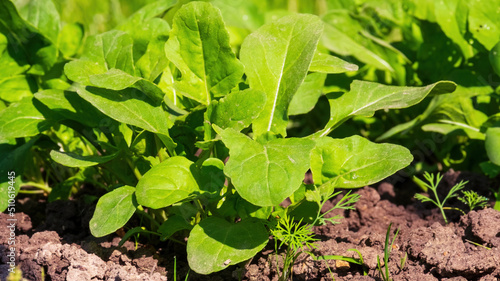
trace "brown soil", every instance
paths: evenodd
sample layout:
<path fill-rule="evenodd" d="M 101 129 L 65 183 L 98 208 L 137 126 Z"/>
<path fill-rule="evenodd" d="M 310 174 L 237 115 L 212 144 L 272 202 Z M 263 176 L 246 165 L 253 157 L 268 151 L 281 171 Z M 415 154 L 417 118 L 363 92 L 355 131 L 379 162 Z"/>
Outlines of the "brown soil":
<path fill-rule="evenodd" d="M 445 226 L 439 211 L 431 205 L 420 203 L 411 198 L 418 189 L 410 183 L 391 184 L 389 179 L 373 188 L 366 187 L 357 191 L 362 197 L 356 204 L 356 210 L 335 212 L 329 215 L 341 215 L 345 217 L 339 224 L 315 227 L 316 235 L 320 240 L 313 252 L 316 256 L 329 255 L 342 255 L 358 258 L 358 254 L 347 249 L 358 249 L 364 258 L 364 266 L 334 260 L 316 261 L 306 254 L 300 256 L 294 267 L 294 280 L 332 280 L 332 276 L 337 280 L 382 280 L 377 270 L 377 255 L 382 261 L 385 237 L 389 223 L 393 223 L 391 239 L 396 229 L 400 229 L 389 260 L 390 273 L 394 280 L 478 280 L 483 281 L 500 280 L 500 213 L 490 208 L 471 212 L 464 216 L 455 211 L 447 211 L 448 218 L 451 222 Z M 45 203 L 41 200 L 25 198 L 18 201 L 17 226 L 16 244 L 18 249 L 18 262 L 26 279 L 31 280 L 50 280 L 84 281 L 89 280 L 174 280 L 174 256 L 176 261 L 177 280 L 183 280 L 188 271 L 185 250 L 182 246 L 171 242 L 161 243 L 154 247 L 129 241 L 119 248 L 120 237 L 116 234 L 97 239 L 91 236 L 88 229 L 88 224 L 94 208 L 75 201 Z M 208 276 L 201 276 L 189 271 L 189 280 L 278 280 L 275 263 L 281 259 L 276 257 L 272 241 L 265 250 L 245 265 L 231 267 L 224 271 Z M 451 171 L 446 174 L 441 189 L 445 192 L 461 179 L 470 180 L 468 185 L 480 194 L 492 197 L 489 188 L 498 189 L 498 183 L 492 183 L 483 178 L 474 175 Z M 0 280 L 6 280 L 7 272 L 6 242 L 9 234 L 7 227 L 1 227 L 0 235 Z M 457 200 L 451 200 L 453 206 L 464 208 Z M 8 216 L 1 212 L 0 221 L 5 222 Z M 401 260 L 406 254 L 408 258 L 401 268 Z M 335 202 L 330 202 L 324 209 L 331 208 Z"/>

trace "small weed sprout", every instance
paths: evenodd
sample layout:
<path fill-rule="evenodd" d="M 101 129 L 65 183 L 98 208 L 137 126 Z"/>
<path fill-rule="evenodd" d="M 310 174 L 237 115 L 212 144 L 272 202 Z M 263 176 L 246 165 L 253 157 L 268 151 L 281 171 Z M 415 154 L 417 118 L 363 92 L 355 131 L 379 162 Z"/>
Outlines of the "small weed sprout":
<path fill-rule="evenodd" d="M 458 199 L 469 207 L 470 211 L 474 210 L 475 208 L 482 207 L 486 206 L 488 203 L 488 198 L 481 196 L 477 193 L 474 191 L 462 191 L 463 197 L 458 197 Z"/>
<path fill-rule="evenodd" d="M 457 192 L 463 189 L 468 182 L 469 181 L 462 181 L 451 188 L 445 198 L 441 201 L 438 196 L 437 192 L 437 188 L 443 177 L 438 173 L 435 179 L 433 174 L 426 172 L 424 174 L 425 179 L 430 183 L 423 183 L 428 189 L 432 190 L 433 194 L 434 194 L 435 200 L 421 194 L 415 194 L 415 198 L 423 202 L 431 202 L 439 208 L 446 224 L 448 224 L 448 221 L 444 211 L 445 208 L 444 205 L 448 199 L 458 196 Z M 460 211 L 462 210 L 456 209 Z"/>
<path fill-rule="evenodd" d="M 342 192 L 335 192 L 322 201 L 320 197 L 314 197 L 314 201 L 319 204 L 319 209 L 315 219 L 312 224 L 302 224 L 302 219 L 297 222 L 285 212 L 283 216 L 279 217 L 275 225 L 270 225 L 271 234 L 275 237 L 275 252 L 285 244 L 287 247 L 283 262 L 283 270 L 280 274 L 279 267 L 277 266 L 280 281 L 289 280 L 293 273 L 293 266 L 298 257 L 304 252 L 310 254 L 314 259 L 318 260 L 310 251 L 316 248 L 315 243 L 318 239 L 314 238 L 313 226 L 317 224 L 323 225 L 329 222 L 333 224 L 337 223 L 341 217 L 337 216 L 330 218 L 325 218 L 325 215 L 336 209 L 342 209 L 346 210 L 354 208 L 353 204 L 359 200 L 360 194 L 352 194 L 350 190 L 336 205 L 326 212 L 321 215 L 321 210 L 326 202 Z M 278 245 L 278 240 L 282 242 Z M 316 195 L 319 193 L 313 193 Z"/>
<path fill-rule="evenodd" d="M 387 231 L 386 236 L 384 248 L 384 261 L 385 273 L 382 269 L 382 267 L 380 262 L 380 258 L 377 254 L 377 269 L 380 273 L 381 277 L 384 281 L 392 281 L 392 278 L 390 278 L 389 265 L 388 267 L 389 258 L 394 242 L 399 232 L 399 228 L 397 229 L 395 234 L 391 243 L 389 244 L 390 231 L 391 229 L 392 223 L 390 223 Z M 400 268 L 401 270 L 403 266 L 404 268 L 404 264 L 406 261 L 406 255 L 403 262 L 403 259 L 400 264 Z"/>
<path fill-rule="evenodd" d="M 280 276 L 279 280 L 289 280 L 289 279 L 293 273 L 293 265 L 302 252 L 304 248 L 308 248 L 310 250 L 317 248 L 313 243 L 317 241 L 312 230 L 312 225 L 306 224 L 302 225 L 302 220 L 296 222 L 285 213 L 282 217 L 279 218 L 274 229 L 271 229 L 271 233 L 275 238 L 275 252 L 284 245 L 288 245 L 283 260 L 283 270 L 281 274 L 279 271 L 279 266 L 276 267 Z M 278 240 L 282 241 L 281 242 L 278 247 Z"/>

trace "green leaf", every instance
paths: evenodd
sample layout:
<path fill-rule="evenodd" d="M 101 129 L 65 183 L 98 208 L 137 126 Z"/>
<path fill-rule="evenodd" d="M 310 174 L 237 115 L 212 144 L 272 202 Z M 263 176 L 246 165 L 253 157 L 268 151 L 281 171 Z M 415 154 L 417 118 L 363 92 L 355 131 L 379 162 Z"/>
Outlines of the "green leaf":
<path fill-rule="evenodd" d="M 36 28 L 46 37 L 50 39 L 53 43 L 57 43 L 57 41 L 60 29 L 60 17 L 55 5 L 51 0 L 30 0 L 26 2 L 22 1 L 16 1 L 17 8 L 21 16 L 28 22 Z"/>
<path fill-rule="evenodd" d="M 8 206 L 8 202 L 12 193 L 15 197 L 19 192 L 22 180 L 21 177 L 23 174 L 27 161 L 30 157 L 30 149 L 38 139 L 38 137 L 34 137 L 30 141 L 19 146 L 13 146 L 5 144 L 0 144 L 0 153 L 3 157 L 0 161 L 0 172 L 2 176 L 0 179 L 0 211 L 2 212 L 6 210 Z"/>
<path fill-rule="evenodd" d="M 109 120 L 109 118 L 81 97 L 75 92 L 58 90 L 54 89 L 48 89 L 50 90 L 41 91 L 35 94 L 34 97 L 45 105 L 51 110 L 69 119 L 77 121 L 92 128 L 101 127 L 103 124 L 103 120 Z"/>
<path fill-rule="evenodd" d="M 9 43 L 7 35 L 2 34 L 0 28 L 0 63 L 3 67 L 0 70 L 0 75 L 1 79 L 5 79 L 14 76 L 20 75 L 25 73 L 30 67 L 28 64 L 27 58 L 20 52 L 16 54 L 10 51 L 11 47 L 18 48 L 12 44 L 11 39 Z"/>
<path fill-rule="evenodd" d="M 48 119 L 46 119 L 39 109 L 40 107 L 39 102 L 31 97 L 27 97 L 18 102 L 10 104 L 10 106 L 0 112 L 0 139 L 9 139 L 34 136 L 50 128 L 53 123 L 58 120 L 57 117 Z"/>
<path fill-rule="evenodd" d="M 58 55 L 58 51 L 56 47 L 49 39 L 44 36 L 33 26 L 21 18 L 12 2 L 7 0 L 0 0 L 0 33 L 4 34 L 9 40 L 9 44 L 13 49 L 17 51 L 13 56 L 20 60 L 28 62 L 32 65 L 28 72 L 35 75 L 43 75 L 53 66 L 57 59 Z"/>
<path fill-rule="evenodd" d="M 288 115 L 296 115 L 303 114 L 307 113 L 313 109 L 323 92 L 323 88 L 327 75 L 323 73 L 310 73 L 306 78 L 293 97 L 290 103 L 288 110 Z"/>
<path fill-rule="evenodd" d="M 352 55 L 362 62 L 375 67 L 378 69 L 388 71 L 394 71 L 394 69 L 384 56 L 379 51 L 380 47 L 368 39 L 361 35 L 365 29 L 360 22 L 352 18 L 348 10 L 332 10 L 323 16 L 322 19 L 325 23 L 325 31 L 322 40 L 323 45 L 328 49 L 333 52 L 343 56 L 347 56 Z"/>
<path fill-rule="evenodd" d="M 495 73 L 499 76 L 500 76 L 500 41 L 498 41 L 498 42 L 491 50 L 489 54 L 489 59 Z"/>
<path fill-rule="evenodd" d="M 421 128 L 423 131 L 427 131 L 436 132 L 445 135 L 451 134 L 452 132 L 462 130 L 463 134 L 472 139 L 483 140 L 485 139 L 485 134 L 481 133 L 479 129 L 471 126 L 467 124 L 451 121 L 445 120 L 439 120 L 444 123 L 431 123 L 423 125 Z"/>
<path fill-rule="evenodd" d="M 388 86 L 372 82 L 354 80 L 351 86 L 351 90 L 343 94 L 339 97 L 337 92 L 327 95 L 330 103 L 330 119 L 324 129 L 314 135 L 326 136 L 333 128 L 339 125 L 349 118 L 356 115 L 365 116 L 372 116 L 376 110 L 385 109 L 405 108 L 416 104 L 423 100 L 427 95 L 434 94 L 450 93 L 454 91 L 456 87 L 455 83 L 447 81 L 442 81 L 423 87 L 410 87 Z"/>
<path fill-rule="evenodd" d="M 170 31 L 170 27 L 166 21 L 160 18 L 166 11 L 174 6 L 178 2 L 175 0 L 162 0 L 153 2 L 143 7 L 132 15 L 123 23 L 116 28 L 126 32 L 132 36 L 134 43 L 134 61 L 145 54 L 150 44 L 158 39 L 158 37 L 164 37 L 161 48 L 162 55 L 164 58 L 164 44 Z"/>
<path fill-rule="evenodd" d="M 156 209 L 166 207 L 192 196 L 200 191 L 196 178 L 198 177 L 199 172 L 193 162 L 184 157 L 178 156 L 170 158 L 155 166 L 140 179 L 137 185 L 137 199 L 139 204 Z"/>
<path fill-rule="evenodd" d="M 268 234 L 266 229 L 262 223 L 254 220 L 243 220 L 236 224 L 232 224 L 218 217 L 210 217 L 203 220 L 197 225 L 193 229 L 190 234 L 187 245 L 188 262 L 191 269 L 200 274 L 208 274 L 219 271 L 229 266 L 246 260 L 252 257 L 265 247 L 268 241 Z"/>
<path fill-rule="evenodd" d="M 403 134 L 429 120 L 434 120 L 434 116 L 446 122 L 451 121 L 458 121 L 463 124 L 471 124 L 473 128 L 478 128 L 485 119 L 485 114 L 475 109 L 472 103 L 472 98 L 477 96 L 488 95 L 494 90 L 488 85 L 484 85 L 480 80 L 472 81 L 464 81 L 469 77 L 473 77 L 469 71 L 454 79 L 468 86 L 458 85 L 454 93 L 448 94 L 443 94 L 435 96 L 424 111 L 412 120 L 402 124 L 397 125 L 378 137 L 376 141 L 381 141 L 391 137 L 397 134 Z"/>
<path fill-rule="evenodd" d="M 164 221 L 158 229 L 158 231 L 161 235 L 161 240 L 163 241 L 167 239 L 171 236 L 178 231 L 183 230 L 189 230 L 193 228 L 194 227 L 185 220 L 185 219 L 178 215 L 174 215 L 169 217 L 168 218 L 165 222 Z"/>
<path fill-rule="evenodd" d="M 310 140 L 293 138 L 283 139 L 275 139 L 262 144 L 230 128 L 225 130 L 219 128 L 214 126 L 215 131 L 221 136 L 224 143 L 229 149 L 230 158 L 225 167 L 224 172 L 230 179 L 241 197 L 253 204 L 259 206 L 274 206 L 279 204 L 297 190 L 303 181 L 305 172 L 309 169 L 309 156 L 310 152 L 314 146 L 314 142 Z"/>
<path fill-rule="evenodd" d="M 79 60 L 72 61 L 66 64 L 64 68 L 65 73 L 69 79 L 84 85 L 97 86 L 100 85 L 94 85 L 91 79 L 93 75 L 103 74 L 112 69 L 117 69 L 133 76 L 135 73 L 135 68 L 133 62 L 133 57 L 132 53 L 133 47 L 133 41 L 130 35 L 118 30 L 113 30 L 101 34 L 89 37 L 85 43 L 84 52 Z"/>
<path fill-rule="evenodd" d="M 322 193 L 327 196 L 332 192 L 334 188 L 356 188 L 375 183 L 391 175 L 410 164 L 413 158 L 409 150 L 401 146 L 392 144 L 379 144 L 373 143 L 366 139 L 358 136 L 354 136 L 344 139 L 335 139 L 327 137 L 323 137 L 316 140 L 317 144 L 311 154 L 311 169 L 315 185 L 321 185 Z"/>
<path fill-rule="evenodd" d="M 491 50 L 498 41 L 500 37 L 500 14 L 497 9 L 500 5 L 500 0 L 491 0 L 489 1 L 468 1 L 469 7 L 469 15 L 468 19 L 469 23 L 469 30 L 473 35 L 487 50 Z"/>
<path fill-rule="evenodd" d="M 32 89 L 35 90 L 37 86 L 36 87 L 36 82 L 32 77 L 24 75 L 17 75 L 15 76 L 11 76 L 4 79 L 0 79 L 0 99 L 10 103 L 19 101 L 26 97 L 31 97 L 33 94 Z"/>
<path fill-rule="evenodd" d="M 220 97 L 226 95 L 232 88 L 236 86 L 243 73 L 243 68 L 241 64 L 236 58 L 229 43 L 229 35 L 226 30 L 219 10 L 207 2 L 192 2 L 182 6 L 175 15 L 170 36 L 165 46 L 167 58 L 180 70 L 182 77 L 175 81 L 175 88 L 184 95 L 200 103 L 208 105 L 214 97 Z"/>
<path fill-rule="evenodd" d="M 467 30 L 467 18 L 469 10 L 464 0 L 440 0 L 435 2 L 435 14 L 437 15 L 436 20 L 445 34 L 456 44 L 458 45 L 466 59 L 473 57 L 475 54 L 474 48 L 464 37 Z"/>
<path fill-rule="evenodd" d="M 218 198 L 220 192 L 224 185 L 226 179 L 223 171 L 224 167 L 224 162 L 219 159 L 215 158 L 209 158 L 204 161 L 200 169 L 200 176 L 198 182 L 200 190 L 210 193 L 210 197 L 214 198 Z"/>
<path fill-rule="evenodd" d="M 298 14 L 284 17 L 274 22 L 265 25 L 246 37 L 241 47 L 240 58 L 245 67 L 245 71 L 252 89 L 263 91 L 267 96 L 266 104 L 263 111 L 253 124 L 253 131 L 257 137 L 269 131 L 286 137 L 286 128 L 288 121 L 288 108 L 291 100 L 306 76 L 324 26 L 318 17 L 311 15 L 302 15 Z"/>
<path fill-rule="evenodd" d="M 115 158 L 119 155 L 119 151 L 110 155 L 100 156 L 91 155 L 87 156 L 84 156 L 69 152 L 61 152 L 53 150 L 50 153 L 51 159 L 60 164 L 69 167 L 87 167 L 96 165 L 107 162 Z"/>
<path fill-rule="evenodd" d="M 491 162 L 499 166 L 500 166 L 500 127 L 492 127 L 487 129 L 485 143 L 487 155 Z"/>
<path fill-rule="evenodd" d="M 81 24 L 75 23 L 65 23 L 60 32 L 59 31 L 58 44 L 59 50 L 63 53 L 65 57 L 71 57 L 75 56 L 81 47 L 84 36 L 84 28 Z"/>
<path fill-rule="evenodd" d="M 106 115 L 120 122 L 136 126 L 154 133 L 162 134 L 168 136 L 169 123 L 168 114 L 163 110 L 161 106 L 154 106 L 152 101 L 137 90 L 128 88 L 120 91 L 114 91 L 92 87 L 80 88 L 76 90 L 80 96 Z"/>
<path fill-rule="evenodd" d="M 223 129 L 230 128 L 240 131 L 250 125 L 259 115 L 261 113 L 266 102 L 266 96 L 263 92 L 251 89 L 245 89 L 247 90 L 231 93 L 218 101 L 212 101 L 207 112 L 207 119 L 212 123 L 217 125 Z"/>
<path fill-rule="evenodd" d="M 100 237 L 110 234 L 114 232 L 125 225 L 135 212 L 137 205 L 134 194 L 136 188 L 129 186 L 123 186 L 112 191 L 102 196 L 98 202 L 93 216 L 89 224 L 90 230 L 93 236 Z"/>
<path fill-rule="evenodd" d="M 316 52 L 309 68 L 309 72 L 330 73 L 330 74 L 343 73 L 352 71 L 356 71 L 360 68 L 357 65 L 349 63 L 337 57 L 324 53 Z"/>

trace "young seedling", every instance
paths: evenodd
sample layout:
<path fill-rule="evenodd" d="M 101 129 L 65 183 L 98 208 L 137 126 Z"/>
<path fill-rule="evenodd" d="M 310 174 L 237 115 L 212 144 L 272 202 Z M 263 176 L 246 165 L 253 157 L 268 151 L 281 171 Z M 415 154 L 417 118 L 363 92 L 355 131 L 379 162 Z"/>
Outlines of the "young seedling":
<path fill-rule="evenodd" d="M 389 265 L 388 266 L 389 258 L 390 254 L 395 240 L 399 232 L 399 228 L 397 229 L 395 234 L 391 243 L 389 244 L 390 231 L 391 229 L 392 223 L 390 223 L 387 231 L 386 236 L 384 250 L 384 261 L 385 273 L 382 269 L 382 267 L 380 262 L 380 258 L 377 254 L 377 269 L 379 272 L 381 276 L 384 281 L 392 281 L 392 278 L 390 278 Z M 402 259 L 400 266 L 403 267 L 406 260 L 406 258 L 404 258 L 404 262 Z"/>
<path fill-rule="evenodd" d="M 463 189 L 468 182 L 469 181 L 462 181 L 451 188 L 445 198 L 441 201 L 438 196 L 437 192 L 437 188 L 443 177 L 438 173 L 436 179 L 433 174 L 426 173 L 425 171 L 424 176 L 428 183 L 424 182 L 425 186 L 433 192 L 435 200 L 431 199 L 431 198 L 421 194 L 415 194 L 415 198 L 423 202 L 431 202 L 439 208 L 446 224 L 449 224 L 444 210 L 445 209 L 444 205 L 448 199 L 458 196 L 457 192 Z M 460 210 L 459 208 L 455 210 Z"/>
<path fill-rule="evenodd" d="M 283 270 L 280 274 L 278 264 L 276 267 L 280 276 L 278 280 L 282 281 L 289 280 L 293 273 L 293 266 L 298 257 L 302 254 L 304 248 L 311 250 L 316 248 L 313 242 L 317 241 L 312 230 L 312 225 L 306 224 L 302 225 L 302 220 L 296 222 L 285 213 L 283 217 L 280 217 L 274 229 L 271 229 L 271 233 L 275 238 L 275 252 L 284 245 L 288 245 L 283 259 Z M 278 240 L 282 241 L 281 242 L 278 247 Z"/>
<path fill-rule="evenodd" d="M 486 206 L 488 203 L 488 198 L 481 196 L 477 193 L 474 191 L 462 191 L 463 197 L 458 197 L 459 200 L 468 206 L 469 206 L 470 211 L 474 210 L 475 208 L 482 207 Z"/>
<path fill-rule="evenodd" d="M 312 223 L 302 225 L 302 219 L 296 223 L 285 211 L 283 216 L 279 218 L 275 226 L 270 227 L 272 235 L 276 238 L 275 243 L 275 252 L 284 245 L 288 245 L 287 246 L 283 262 L 283 271 L 280 275 L 280 280 L 287 280 L 293 275 L 293 266 L 298 257 L 307 249 L 311 250 L 316 248 L 313 242 L 317 241 L 311 228 L 316 224 L 323 225 L 329 222 L 333 224 L 337 223 L 341 217 L 337 216 L 330 218 L 325 218 L 325 215 L 336 209 L 342 209 L 346 210 L 354 208 L 353 204 L 359 200 L 360 194 L 352 194 L 349 190 L 339 201 L 336 205 L 326 212 L 321 215 L 321 210 L 327 201 L 340 194 L 342 192 L 336 192 L 322 200 L 320 197 L 314 197 L 314 202 L 315 200 L 319 207 L 316 217 Z M 311 253 L 307 251 L 315 260 L 320 260 L 321 257 L 317 258 Z M 361 258 L 360 266 L 364 263 L 360 253 L 358 252 Z M 277 240 L 281 241 L 279 247 Z M 311 193 L 314 195 L 318 195 L 318 193 Z M 278 272 L 279 267 L 277 266 Z"/>
<path fill-rule="evenodd" d="M 359 265 L 363 268 L 363 274 L 365 277 L 368 273 L 368 269 L 364 262 L 363 256 L 362 255 L 360 251 L 356 249 L 349 249 L 346 251 L 353 251 L 357 253 L 359 257 L 360 258 L 348 257 L 350 256 L 334 255 L 329 255 L 319 256 L 317 257 L 313 256 L 313 259 L 318 260 L 340 260 Z M 327 263 L 328 269 L 329 267 Z"/>

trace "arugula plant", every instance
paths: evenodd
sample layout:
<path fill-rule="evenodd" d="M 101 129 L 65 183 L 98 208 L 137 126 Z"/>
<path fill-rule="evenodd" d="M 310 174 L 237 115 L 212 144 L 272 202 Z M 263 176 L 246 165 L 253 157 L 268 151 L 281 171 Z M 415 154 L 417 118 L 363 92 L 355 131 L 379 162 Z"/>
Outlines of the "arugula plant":
<path fill-rule="evenodd" d="M 48 160 L 80 174 L 72 183 L 88 182 L 108 193 L 100 197 L 90 224 L 91 233 L 98 237 L 108 235 L 125 226 L 134 215 L 141 217 L 142 225 L 130 229 L 127 237 L 139 233 L 145 238 L 183 242 L 179 237 L 188 237 L 186 246 L 189 265 L 196 273 L 209 274 L 251 258 L 267 244 L 269 235 L 268 221 L 277 213 L 298 219 L 307 217 L 305 206 L 314 206 L 313 210 L 319 212 L 321 203 L 339 188 L 358 188 L 381 180 L 410 164 L 413 158 L 408 149 L 394 144 L 377 144 L 359 136 L 335 138 L 327 136 L 348 119 L 358 116 L 372 116 L 376 111 L 408 107 L 417 104 L 427 96 L 452 93 L 456 86 L 453 82 L 443 81 L 420 87 L 389 86 L 373 82 L 354 80 L 348 91 L 325 91 L 326 78 L 334 79 L 340 73 L 357 71 L 358 67 L 330 54 L 324 47 L 326 19 L 308 14 L 291 14 L 266 23 L 245 36 L 240 45 L 233 45 L 220 10 L 208 2 L 177 3 L 173 1 L 159 1 L 145 6 L 111 30 L 86 37 L 81 53 L 73 52 L 78 58 L 58 64 L 64 71 L 56 87 L 43 87 L 19 100 L 1 99 L 5 107 L 0 113 L 1 140 L 9 148 L 11 159 L 17 159 L 17 153 L 33 152 L 32 145 L 40 139 L 51 139 L 48 145 L 37 148 Z M 324 129 L 305 137 L 287 137 L 290 116 L 309 112 L 324 91 L 330 107 L 330 113 Z M 52 62 L 53 47 L 44 36 L 40 43 L 22 42 L 23 46 L 41 48 L 26 52 L 34 56 L 32 65 L 19 71 L 31 75 L 42 75 Z M 0 0 L 4 8 L 0 10 L 28 30 L 33 28 L 23 20 L 11 2 Z M 303 185 L 304 175 L 310 169 L 315 184 Z M 15 168 L 12 161 L 1 162 L 1 173 Z M 293 202 L 288 208 L 282 208 L 278 205 L 288 198 Z M 58 174 L 56 182 L 65 182 L 65 174 Z M 10 32 L 2 21 L 2 34 Z M 11 45 L 16 37 L 4 36 Z M 48 19 L 49 10 L 40 9 Z M 4 58 L 11 59 L 9 52 L 4 52 Z"/>

